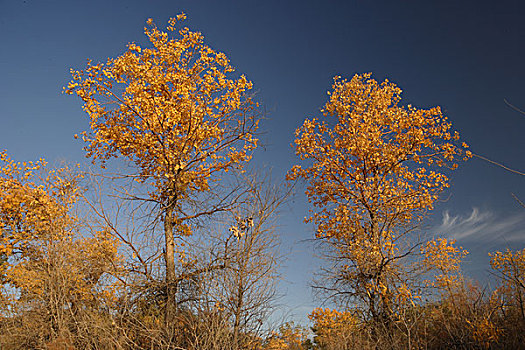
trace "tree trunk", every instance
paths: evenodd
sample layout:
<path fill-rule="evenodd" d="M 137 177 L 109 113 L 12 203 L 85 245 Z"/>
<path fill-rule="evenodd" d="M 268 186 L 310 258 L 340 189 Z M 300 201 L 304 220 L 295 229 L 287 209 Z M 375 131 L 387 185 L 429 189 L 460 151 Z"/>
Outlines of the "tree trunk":
<path fill-rule="evenodd" d="M 240 327 L 240 321 L 242 308 L 243 304 L 244 290 L 243 286 L 242 281 L 239 281 L 239 287 L 238 285 L 237 295 L 236 306 L 234 312 L 234 325 L 233 334 L 234 338 L 233 345 L 235 350 L 240 349 L 239 335 Z"/>
<path fill-rule="evenodd" d="M 176 306 L 175 296 L 176 288 L 175 282 L 176 278 L 175 273 L 175 259 L 174 255 L 175 247 L 175 242 L 173 228 L 173 206 L 169 205 L 165 211 L 164 220 L 165 250 L 165 256 L 166 272 L 165 279 L 167 296 L 166 301 L 165 320 L 167 324 L 172 321 Z"/>

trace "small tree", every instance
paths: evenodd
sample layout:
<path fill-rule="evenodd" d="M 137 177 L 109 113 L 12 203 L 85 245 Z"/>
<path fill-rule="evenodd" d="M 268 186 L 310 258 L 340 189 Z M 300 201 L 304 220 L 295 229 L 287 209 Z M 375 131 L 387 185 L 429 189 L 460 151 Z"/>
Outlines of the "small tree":
<path fill-rule="evenodd" d="M 224 209 L 226 203 L 218 199 L 216 206 L 196 205 L 199 195 L 210 192 L 219 175 L 248 161 L 257 144 L 254 134 L 258 126 L 256 106 L 249 95 L 252 85 L 244 76 L 232 78 L 233 69 L 225 55 L 205 45 L 201 33 L 191 31 L 185 27 L 177 31 L 176 26 L 187 17 L 183 13 L 170 20 L 166 32 L 161 31 L 149 20 L 145 33 L 152 44 L 152 48 L 143 48 L 132 42 L 124 54 L 103 64 L 89 64 L 84 71 L 72 71 L 73 79 L 66 90 L 67 94 L 76 94 L 84 101 L 83 107 L 90 117 L 91 131 L 82 133 L 86 146 L 87 156 L 104 164 L 109 158 L 121 156 L 137 169 L 130 177 L 148 187 L 148 195 L 137 199 L 157 204 L 154 217 L 161 217 L 164 227 L 164 253 L 167 296 L 167 316 L 174 307 L 177 280 L 176 269 L 177 238 L 192 235 L 191 220 Z"/>
<path fill-rule="evenodd" d="M 317 308 L 312 311 L 308 318 L 314 323 L 312 329 L 315 335 L 314 340 L 315 344 L 321 349 L 332 350 L 350 350 L 357 342 L 357 335 L 361 333 L 358 325 L 358 321 L 354 315 L 348 311 L 340 312 L 336 310 Z"/>
<path fill-rule="evenodd" d="M 308 339 L 306 330 L 299 326 L 297 326 L 292 322 L 287 322 L 280 326 L 278 332 L 272 332 L 265 340 L 262 347 L 263 350 L 301 350 L 310 347 L 308 347 L 310 343 Z"/>
<path fill-rule="evenodd" d="M 523 327 L 525 327 L 525 249 L 513 252 L 509 248 L 504 252 L 499 252 L 499 251 L 489 254 L 491 258 L 490 262 L 491 266 L 496 272 L 497 276 L 501 279 L 502 283 L 500 290 L 500 293 L 504 296 L 506 304 L 517 314 L 512 316 L 517 318 Z"/>
<path fill-rule="evenodd" d="M 356 301 L 367 318 L 382 322 L 394 319 L 397 306 L 415 301 L 419 292 L 410 282 L 416 266 L 408 258 L 419 255 L 418 242 L 412 243 L 409 235 L 432 207 L 441 191 L 448 186 L 448 178 L 438 169 L 443 168 L 453 169 L 457 167 L 456 160 L 463 150 L 453 142 L 459 139 L 439 107 L 419 109 L 410 105 L 400 107 L 401 89 L 386 79 L 382 84 L 372 79 L 370 74 L 356 75 L 349 81 L 336 77 L 329 100 L 322 111 L 326 121 L 308 118 L 296 132 L 295 147 L 296 153 L 301 159 L 309 161 L 306 166 L 295 165 L 288 175 L 289 180 L 301 178 L 309 181 L 306 193 L 315 209 L 306 221 L 315 223 L 318 237 L 328 243 L 331 250 L 333 266 L 329 270 L 331 285 L 318 286 L 345 303 Z M 466 151 L 465 159 L 471 154 Z"/>
<path fill-rule="evenodd" d="M 233 349 L 243 349 L 253 347 L 253 335 L 261 336 L 263 325 L 272 310 L 276 297 L 276 287 L 280 258 L 277 251 L 278 243 L 275 231 L 275 221 L 279 208 L 288 197 L 289 193 L 278 186 L 273 185 L 269 177 L 258 179 L 255 175 L 245 180 L 249 189 L 244 203 L 231 213 L 229 221 L 232 225 L 229 230 L 230 234 L 226 241 L 226 248 L 230 250 L 228 268 L 220 277 L 221 304 L 231 316 L 233 327 Z"/>
<path fill-rule="evenodd" d="M 9 158 L 5 152 L 0 152 L 0 253 L 4 258 L 0 265 L 0 270 L 3 274 L 0 287 L 0 296 L 4 301 L 0 306 L 0 323 L 5 315 L 0 336 L 0 346 L 11 349 L 44 348 L 47 342 L 82 347 L 100 347 L 105 340 L 111 339 L 111 317 L 109 312 L 115 299 L 115 280 L 109 276 L 119 263 L 116 241 L 104 231 L 91 231 L 76 214 L 74 210 L 82 193 L 79 183 L 81 176 L 68 168 L 48 169 L 45 161 L 18 163 Z"/>
<path fill-rule="evenodd" d="M 196 275 L 192 283 L 195 288 L 190 300 L 183 306 L 189 313 L 176 316 L 183 324 L 182 336 L 185 340 L 185 345 L 176 344 L 185 348 L 222 349 L 254 349 L 266 332 L 267 318 L 273 310 L 276 299 L 276 287 L 280 258 L 277 251 L 278 241 L 275 231 L 275 223 L 280 205 L 288 198 L 288 192 L 279 186 L 273 184 L 269 176 L 259 178 L 255 175 L 241 177 L 236 185 L 247 188 L 233 209 L 216 217 L 212 224 L 201 227 L 203 234 L 189 237 L 187 243 L 186 261 L 196 269 L 202 269 L 203 273 Z M 223 263 L 224 268 L 218 269 L 213 267 Z"/>

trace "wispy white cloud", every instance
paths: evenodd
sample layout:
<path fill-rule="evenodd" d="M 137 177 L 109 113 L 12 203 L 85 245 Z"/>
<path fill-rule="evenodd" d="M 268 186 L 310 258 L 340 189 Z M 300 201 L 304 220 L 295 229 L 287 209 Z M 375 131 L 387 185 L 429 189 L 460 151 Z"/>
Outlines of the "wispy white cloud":
<path fill-rule="evenodd" d="M 465 215 L 453 215 L 448 211 L 443 212 L 441 224 L 437 227 L 435 232 L 460 240 L 494 241 L 509 242 L 525 242 L 525 212 L 505 216 L 486 210 L 483 211 L 477 208 L 472 208 L 472 213 Z"/>

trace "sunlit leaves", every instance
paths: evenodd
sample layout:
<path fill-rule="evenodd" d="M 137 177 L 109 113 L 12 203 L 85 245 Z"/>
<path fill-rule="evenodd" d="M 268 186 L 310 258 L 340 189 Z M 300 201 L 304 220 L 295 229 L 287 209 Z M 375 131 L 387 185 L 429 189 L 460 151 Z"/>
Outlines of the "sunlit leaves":
<path fill-rule="evenodd" d="M 437 288 L 450 292 L 461 286 L 462 280 L 460 272 L 460 261 L 469 253 L 461 247 L 455 246 L 455 240 L 448 240 L 444 238 L 439 238 L 428 242 L 421 248 L 421 252 L 423 255 L 423 269 L 432 270 L 436 272 L 435 281 L 426 281 L 431 285 Z"/>
<path fill-rule="evenodd" d="M 440 108 L 418 109 L 412 106 L 400 107 L 401 89 L 387 80 L 381 84 L 370 78 L 370 74 L 355 75 L 349 82 L 336 77 L 329 100 L 322 111 L 325 119 L 321 121 L 316 119 L 306 120 L 301 128 L 296 131 L 295 148 L 299 157 L 312 161 L 308 167 L 295 166 L 289 175 L 290 179 L 300 177 L 311 180 L 307 193 L 311 202 L 322 209 L 312 216 L 318 227 L 318 235 L 331 237 L 359 227 L 363 227 L 372 214 L 377 222 L 389 219 L 394 226 L 402 225 L 420 217 L 426 210 L 431 209 L 439 193 L 448 186 L 448 177 L 434 169 L 441 167 L 456 168 L 455 160 L 462 152 L 452 141 L 457 140 L 459 135 L 451 130 L 451 125 L 443 115 Z"/>
<path fill-rule="evenodd" d="M 359 332 L 359 324 L 358 320 L 351 312 L 347 311 L 342 312 L 334 309 L 324 308 L 315 308 L 308 317 L 314 323 L 312 328 L 315 334 L 314 342 L 324 348 L 325 347 L 332 345 L 332 348 L 343 349 L 349 349 L 352 337 Z"/>
<path fill-rule="evenodd" d="M 103 167 L 110 158 L 119 157 L 135 167 L 131 174 L 120 174 L 143 184 L 146 194 L 134 199 L 153 204 L 159 211 L 151 216 L 153 221 L 160 219 L 164 225 L 165 248 L 164 246 L 166 292 L 167 297 L 165 317 L 170 323 L 175 307 L 176 284 L 182 280 L 176 276 L 176 254 L 179 266 L 192 266 L 191 262 L 176 241 L 193 234 L 191 221 L 202 216 L 209 216 L 224 209 L 228 202 L 219 200 L 219 209 L 201 198 L 217 195 L 213 189 L 223 174 L 234 169 L 242 171 L 243 164 L 249 161 L 258 141 L 255 135 L 259 120 L 257 104 L 251 100 L 252 83 L 243 75 L 235 75 L 234 70 L 225 54 L 216 51 L 205 44 L 203 35 L 181 25 L 187 16 L 181 14 L 169 20 L 166 31 L 159 30 L 152 20 L 148 20 L 145 34 L 149 40 L 149 46 L 143 47 L 131 42 L 123 54 L 104 63 L 93 64 L 90 60 L 84 70 L 71 70 L 72 79 L 65 91 L 82 99 L 84 111 L 90 116 L 90 130 L 81 134 L 87 145 L 85 149 L 94 162 L 99 161 Z"/>
<path fill-rule="evenodd" d="M 36 162 L 18 163 L 9 158 L 5 152 L 0 152 L 0 257 L 1 283 L 4 297 L 10 300 L 9 307 L 13 310 L 36 302 L 50 314 L 54 315 L 73 299 L 80 303 L 94 300 L 111 302 L 114 295 L 110 290 L 101 288 L 101 276 L 108 271 L 108 266 L 114 267 L 118 262 L 117 242 L 106 231 L 94 232 L 91 237 L 83 238 L 80 230 L 82 223 L 73 211 L 83 192 L 79 184 L 82 177 L 75 169 L 64 167 L 57 169 L 49 169 L 43 159 Z"/>
<path fill-rule="evenodd" d="M 254 134 L 258 123 L 254 111 L 255 106 L 249 94 L 253 84 L 243 76 L 232 78 L 233 68 L 224 54 L 216 51 L 205 45 L 203 35 L 184 27 L 177 29 L 186 16 L 182 14 L 170 20 L 166 32 L 160 31 L 150 19 L 144 31 L 152 46 L 144 48 L 135 43 L 129 44 L 126 52 L 118 57 L 99 64 L 89 62 L 85 70 L 72 72 L 73 79 L 65 91 L 80 97 L 84 103 L 83 108 L 89 114 L 91 131 L 83 133 L 82 138 L 89 144 L 85 147 L 90 157 L 103 163 L 111 157 L 122 156 L 135 164 L 139 171 L 137 181 L 151 183 L 156 189 L 150 193 L 153 199 L 162 202 L 175 191 L 180 198 L 193 191 L 207 191 L 212 174 L 238 166 L 250 159 L 250 153 L 258 145 Z"/>
<path fill-rule="evenodd" d="M 263 346 L 263 350 L 299 350 L 303 348 L 303 343 L 305 343 L 307 339 L 306 331 L 300 327 L 296 326 L 292 323 L 285 323 L 280 327 L 278 332 L 272 332 L 268 338 Z"/>
<path fill-rule="evenodd" d="M 406 241 L 406 235 L 432 209 L 440 193 L 449 186 L 448 179 L 441 169 L 456 169 L 457 161 L 470 157 L 458 143 L 459 137 L 439 107 L 424 109 L 400 105 L 401 89 L 387 80 L 380 83 L 371 78 L 371 74 L 354 75 L 350 81 L 336 77 L 321 119 L 308 119 L 295 131 L 295 152 L 307 165 L 295 165 L 288 175 L 289 179 L 305 179 L 308 183 L 306 194 L 315 208 L 305 221 L 316 223 L 317 237 L 329 240 L 339 258 L 338 271 L 334 277 L 338 285 L 345 281 L 354 289 L 348 295 L 357 296 L 377 310 L 370 311 L 377 316 L 377 311 L 392 314 L 395 301 L 410 302 L 419 295 L 405 283 L 407 267 L 402 266 L 401 260 L 412 252 Z"/>
<path fill-rule="evenodd" d="M 53 235 L 61 235 L 63 226 L 72 225 L 72 219 L 68 213 L 71 207 L 77 200 L 80 194 L 78 186 L 79 175 L 74 175 L 70 169 L 66 167 L 56 170 L 45 170 L 46 162 L 42 159 L 36 162 L 18 163 L 9 158 L 5 152 L 0 152 L 0 254 L 7 256 L 20 252 L 26 245 L 28 241 L 40 238 L 44 239 Z"/>
<path fill-rule="evenodd" d="M 502 282 L 498 292 L 506 301 L 510 305 L 515 306 L 515 310 L 519 310 L 519 318 L 525 323 L 525 249 L 514 251 L 508 249 L 503 252 L 497 251 L 489 255 L 491 258 L 490 263 L 492 268 L 496 273 Z"/>

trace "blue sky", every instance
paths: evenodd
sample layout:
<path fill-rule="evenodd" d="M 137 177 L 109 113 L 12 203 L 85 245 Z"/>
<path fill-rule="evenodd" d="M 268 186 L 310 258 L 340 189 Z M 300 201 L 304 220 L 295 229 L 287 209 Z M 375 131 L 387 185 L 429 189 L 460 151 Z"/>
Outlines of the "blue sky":
<path fill-rule="evenodd" d="M 517 169 L 525 170 L 524 145 L 525 117 L 506 106 L 504 99 L 525 110 L 525 20 L 525 4 L 518 0 L 486 1 L 305 1 L 212 1 L 195 0 L 145 1 L 70 1 L 0 0 L 0 147 L 17 160 L 32 160 L 43 157 L 51 161 L 83 161 L 82 143 L 72 137 L 89 126 L 77 99 L 61 93 L 69 78 L 69 68 L 84 68 L 87 57 L 99 62 L 122 53 L 129 42 L 145 43 L 143 28 L 148 17 L 162 27 L 169 17 L 184 11 L 188 16 L 187 26 L 203 33 L 209 46 L 226 53 L 238 71 L 252 80 L 269 115 L 263 124 L 263 149 L 258 151 L 254 160 L 257 166 L 272 166 L 274 179 L 282 178 L 296 160 L 291 146 L 294 131 L 306 117 L 318 117 L 335 74 L 350 78 L 356 73 L 372 72 L 376 79 L 388 78 L 404 90 L 404 103 L 422 107 L 440 105 L 473 151 Z M 451 175 L 451 187 L 426 224 L 428 232 L 456 237 L 462 246 L 471 252 L 464 265 L 468 274 L 482 280 L 487 273 L 487 251 L 504 247 L 523 248 L 525 240 L 525 212 L 510 194 L 525 199 L 525 179 L 474 158 Z M 313 228 L 301 223 L 309 208 L 300 187 L 297 196 L 283 211 L 279 231 L 288 260 L 283 270 L 282 292 L 287 295 L 280 301 L 301 319 L 318 303 L 312 297 L 308 285 L 318 263 L 313 257 L 312 245 L 304 241 L 313 237 Z"/>

